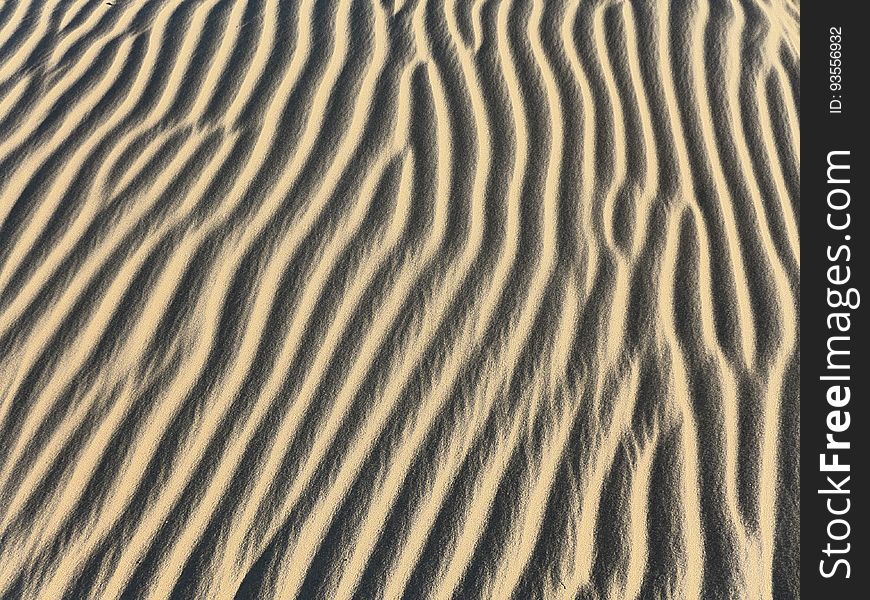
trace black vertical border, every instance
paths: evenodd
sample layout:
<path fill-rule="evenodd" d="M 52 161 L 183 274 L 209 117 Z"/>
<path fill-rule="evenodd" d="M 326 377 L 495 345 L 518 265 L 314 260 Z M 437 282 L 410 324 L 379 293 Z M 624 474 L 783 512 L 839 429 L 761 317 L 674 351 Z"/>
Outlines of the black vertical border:
<path fill-rule="evenodd" d="M 843 600 L 870 598 L 870 565 L 866 524 L 868 473 L 866 467 L 870 433 L 867 405 L 870 370 L 864 346 L 868 342 L 866 325 L 870 288 L 866 287 L 870 225 L 867 208 L 867 180 L 870 176 L 866 137 L 867 85 L 870 32 L 867 28 L 866 3 L 843 0 L 801 2 L 801 177 L 800 222 L 802 268 L 800 281 L 801 457 L 801 597 Z M 820 574 L 820 560 L 825 559 L 830 567 L 836 556 L 826 557 L 823 552 L 828 542 L 827 525 L 835 517 L 829 513 L 825 502 L 830 496 L 818 493 L 829 485 L 819 467 L 819 455 L 825 451 L 829 406 L 825 397 L 830 383 L 819 379 L 826 374 L 828 330 L 827 317 L 832 310 L 827 303 L 828 246 L 834 250 L 845 242 L 851 247 L 851 284 L 861 292 L 861 305 L 851 312 L 850 350 L 851 402 L 841 410 L 849 410 L 851 420 L 849 429 L 837 437 L 851 442 L 851 449 L 840 453 L 842 462 L 850 463 L 850 509 L 844 517 L 850 524 L 849 537 L 841 543 L 851 544 L 849 553 L 840 555 L 850 561 L 851 577 L 845 579 L 842 564 L 835 577 L 825 578 Z M 836 232 L 827 227 L 827 193 L 835 186 L 827 184 L 827 153 L 836 150 L 850 150 L 851 180 L 849 186 L 851 224 L 848 231 Z M 831 90 L 831 27 L 841 28 L 841 90 Z M 829 113 L 829 101 L 839 98 L 843 105 L 841 114 Z M 839 535 L 842 524 L 833 529 Z"/>

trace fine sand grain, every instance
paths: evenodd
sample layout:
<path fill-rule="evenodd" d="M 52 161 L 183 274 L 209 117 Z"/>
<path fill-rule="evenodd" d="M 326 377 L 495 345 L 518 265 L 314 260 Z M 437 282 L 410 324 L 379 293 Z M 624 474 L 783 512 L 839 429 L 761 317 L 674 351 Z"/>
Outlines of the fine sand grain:
<path fill-rule="evenodd" d="M 0 0 L 0 598 L 21 599 L 219 598 L 554 599 L 789 599 L 798 597 L 799 4 L 794 0 Z"/>

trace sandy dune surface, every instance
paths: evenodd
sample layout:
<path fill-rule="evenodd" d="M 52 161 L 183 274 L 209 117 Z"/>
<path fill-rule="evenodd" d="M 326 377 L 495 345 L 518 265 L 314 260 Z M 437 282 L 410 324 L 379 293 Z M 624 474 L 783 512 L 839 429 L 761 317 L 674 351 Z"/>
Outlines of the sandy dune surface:
<path fill-rule="evenodd" d="M 0 0 L 0 598 L 21 599 L 217 598 L 556 599 L 774 599 L 798 597 L 799 4 L 786 0 Z"/>

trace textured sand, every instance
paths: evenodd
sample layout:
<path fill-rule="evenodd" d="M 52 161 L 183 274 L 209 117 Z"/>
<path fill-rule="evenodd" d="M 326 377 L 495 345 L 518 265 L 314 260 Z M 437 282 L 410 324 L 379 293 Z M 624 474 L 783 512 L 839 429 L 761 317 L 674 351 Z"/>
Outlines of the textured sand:
<path fill-rule="evenodd" d="M 0 0 L 0 598 L 388 598 L 778 599 L 798 597 L 799 6 L 789 0 L 109 0 Z"/>

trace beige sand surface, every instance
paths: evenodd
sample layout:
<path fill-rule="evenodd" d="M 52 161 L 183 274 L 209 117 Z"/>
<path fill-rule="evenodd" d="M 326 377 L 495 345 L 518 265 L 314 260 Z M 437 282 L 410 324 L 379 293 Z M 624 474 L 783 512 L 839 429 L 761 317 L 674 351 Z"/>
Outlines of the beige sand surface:
<path fill-rule="evenodd" d="M 799 5 L 787 0 L 0 0 L 0 598 L 388 598 L 777 599 L 798 597 Z"/>

